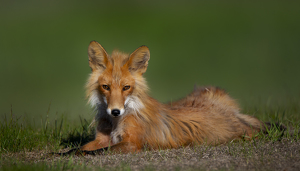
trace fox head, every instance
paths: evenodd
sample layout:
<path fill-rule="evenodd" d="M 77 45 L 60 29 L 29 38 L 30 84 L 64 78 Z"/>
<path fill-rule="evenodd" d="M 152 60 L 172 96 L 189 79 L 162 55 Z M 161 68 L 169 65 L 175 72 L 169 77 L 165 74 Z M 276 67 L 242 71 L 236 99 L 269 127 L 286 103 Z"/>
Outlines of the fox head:
<path fill-rule="evenodd" d="M 137 49 L 130 55 L 115 51 L 110 55 L 108 55 L 104 48 L 96 41 L 92 41 L 88 47 L 89 65 L 92 71 L 87 84 L 87 95 L 92 106 L 96 106 L 98 110 L 106 113 L 112 117 L 119 117 L 131 111 L 136 112 L 143 107 L 141 100 L 141 98 L 148 88 L 142 75 L 146 71 L 150 57 L 150 53 L 148 47 L 142 46 Z"/>

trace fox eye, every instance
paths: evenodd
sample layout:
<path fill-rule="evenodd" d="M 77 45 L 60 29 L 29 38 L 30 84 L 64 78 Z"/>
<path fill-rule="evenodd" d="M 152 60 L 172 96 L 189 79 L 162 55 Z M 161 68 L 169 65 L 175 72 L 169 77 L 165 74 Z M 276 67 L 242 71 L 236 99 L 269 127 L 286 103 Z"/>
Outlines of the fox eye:
<path fill-rule="evenodd" d="M 108 90 L 110 90 L 110 87 L 107 85 L 102 85 L 103 89 Z"/>
<path fill-rule="evenodd" d="M 123 91 L 130 89 L 130 86 L 124 86 L 123 89 Z"/>

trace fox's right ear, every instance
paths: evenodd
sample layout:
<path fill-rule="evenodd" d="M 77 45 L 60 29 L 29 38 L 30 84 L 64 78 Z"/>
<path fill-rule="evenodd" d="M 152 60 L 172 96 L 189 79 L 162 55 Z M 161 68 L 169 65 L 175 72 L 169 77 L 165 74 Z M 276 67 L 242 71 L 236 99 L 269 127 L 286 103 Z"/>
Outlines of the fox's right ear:
<path fill-rule="evenodd" d="M 98 70 L 102 70 L 106 69 L 106 68 L 108 61 L 108 55 L 104 48 L 97 42 L 95 41 L 91 41 L 89 47 L 88 47 L 89 65 L 92 70 L 93 71 Z"/>

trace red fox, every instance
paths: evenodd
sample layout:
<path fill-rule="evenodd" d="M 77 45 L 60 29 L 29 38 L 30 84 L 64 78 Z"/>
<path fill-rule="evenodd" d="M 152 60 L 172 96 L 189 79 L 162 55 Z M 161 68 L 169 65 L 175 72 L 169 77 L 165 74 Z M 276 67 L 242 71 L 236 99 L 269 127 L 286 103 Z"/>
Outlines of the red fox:
<path fill-rule="evenodd" d="M 196 87 L 192 93 L 186 97 L 178 101 L 168 104 L 163 104 L 152 98 L 148 94 L 148 88 L 143 75 L 146 71 L 150 57 L 150 53 L 148 47 L 142 46 L 129 55 L 115 50 L 109 56 L 104 48 L 96 41 L 92 41 L 88 47 L 89 65 L 92 71 L 86 86 L 90 104 L 96 108 L 97 113 L 95 119 L 97 125 L 95 139 L 80 148 L 80 151 L 84 154 L 91 154 L 96 151 L 101 152 L 109 147 L 111 151 L 126 153 L 140 151 L 145 148 L 154 149 L 159 149 L 176 148 L 196 144 L 212 144 L 212 145 L 225 143 L 235 139 L 240 139 L 245 137 L 254 138 L 257 133 L 265 130 L 264 123 L 253 117 L 246 115 L 240 113 L 239 108 L 235 101 L 225 92 L 221 89 L 214 87 Z"/>

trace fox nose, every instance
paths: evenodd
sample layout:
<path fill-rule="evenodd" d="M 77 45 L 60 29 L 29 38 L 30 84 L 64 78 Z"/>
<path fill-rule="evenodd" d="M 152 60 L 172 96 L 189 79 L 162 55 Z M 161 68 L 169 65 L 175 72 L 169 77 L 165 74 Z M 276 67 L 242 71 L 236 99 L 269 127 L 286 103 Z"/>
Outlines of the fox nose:
<path fill-rule="evenodd" d="M 113 109 L 111 112 L 112 115 L 115 116 L 119 116 L 120 114 L 120 110 L 118 109 Z"/>

